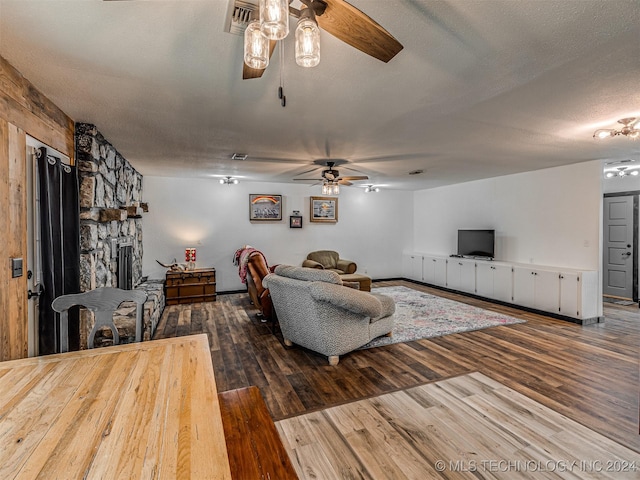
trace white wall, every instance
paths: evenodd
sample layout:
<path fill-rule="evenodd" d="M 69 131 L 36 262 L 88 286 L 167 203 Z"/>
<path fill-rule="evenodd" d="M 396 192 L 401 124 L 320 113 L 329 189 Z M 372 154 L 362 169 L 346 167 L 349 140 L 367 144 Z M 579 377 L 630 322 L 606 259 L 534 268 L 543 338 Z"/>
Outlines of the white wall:
<path fill-rule="evenodd" d="M 180 262 L 184 262 L 184 247 L 197 247 L 197 267 L 215 266 L 217 275 L 217 290 L 221 292 L 242 289 L 237 267 L 232 264 L 233 253 L 242 246 L 248 244 L 262 251 L 271 265 L 282 263 L 300 265 L 310 251 L 321 249 L 337 250 L 343 258 L 356 261 L 359 273 L 366 273 L 375 279 L 402 276 L 402 252 L 410 248 L 413 212 L 412 206 L 413 192 L 383 190 L 378 193 L 365 194 L 360 187 L 343 187 L 339 196 L 337 224 L 309 223 L 309 196 L 319 196 L 319 186 L 248 182 L 230 186 L 219 184 L 217 179 L 192 179 L 145 176 L 143 183 L 144 201 L 149 203 L 149 212 L 143 215 L 144 252 L 143 259 L 143 274 L 153 278 L 163 278 L 166 270 L 156 263 L 156 259 L 164 263 L 176 258 Z M 279 222 L 249 222 L 249 194 L 283 194 L 283 220 Z M 289 217 L 293 210 L 299 210 L 303 218 L 303 229 L 289 229 Z"/>
<path fill-rule="evenodd" d="M 457 252 L 457 229 L 470 228 L 496 229 L 496 260 L 595 270 L 600 269 L 601 207 L 602 203 L 601 164 L 596 161 L 500 177 L 415 192 L 413 251 L 448 255 Z"/>

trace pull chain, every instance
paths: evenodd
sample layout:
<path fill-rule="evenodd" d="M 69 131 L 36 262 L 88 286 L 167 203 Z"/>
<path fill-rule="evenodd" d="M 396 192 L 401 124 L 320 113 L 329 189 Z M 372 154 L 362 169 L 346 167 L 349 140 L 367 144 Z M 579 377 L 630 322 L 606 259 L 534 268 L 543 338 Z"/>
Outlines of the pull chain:
<path fill-rule="evenodd" d="M 284 42 L 281 40 L 279 43 L 280 68 L 280 85 L 278 89 L 278 96 L 281 101 L 281 106 L 284 107 L 286 106 L 286 97 L 284 94 L 284 75 L 283 71 L 284 55 Z"/>

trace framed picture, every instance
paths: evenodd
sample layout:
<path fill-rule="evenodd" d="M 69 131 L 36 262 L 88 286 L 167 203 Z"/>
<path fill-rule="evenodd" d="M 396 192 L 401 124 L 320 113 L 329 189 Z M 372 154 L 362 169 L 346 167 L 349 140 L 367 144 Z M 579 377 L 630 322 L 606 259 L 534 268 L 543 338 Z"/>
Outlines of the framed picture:
<path fill-rule="evenodd" d="M 249 209 L 250 221 L 282 221 L 282 195 L 260 194 L 249 194 Z"/>
<path fill-rule="evenodd" d="M 291 216 L 290 217 L 290 228 L 302 228 L 302 216 L 293 215 Z"/>
<path fill-rule="evenodd" d="M 338 219 L 338 197 L 310 197 L 310 222 L 327 223 L 337 223 Z"/>

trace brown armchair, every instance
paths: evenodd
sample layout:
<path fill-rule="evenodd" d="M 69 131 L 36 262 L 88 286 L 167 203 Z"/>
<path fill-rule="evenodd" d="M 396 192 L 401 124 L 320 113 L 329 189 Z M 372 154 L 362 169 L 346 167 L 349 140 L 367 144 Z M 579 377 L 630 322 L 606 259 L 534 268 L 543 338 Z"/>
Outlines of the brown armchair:
<path fill-rule="evenodd" d="M 262 279 L 271 272 L 266 263 L 264 256 L 258 252 L 254 252 L 249 255 L 247 263 L 247 276 L 246 276 L 248 292 L 251 300 L 255 307 L 259 309 L 262 317 L 267 320 L 271 318 L 272 312 L 272 303 L 269 290 L 264 287 L 262 283 Z"/>
<path fill-rule="evenodd" d="M 324 269 L 334 271 L 340 275 L 356 273 L 357 265 L 354 261 L 339 258 L 339 252 L 324 250 L 309 253 L 306 260 L 304 260 L 302 266 L 311 268 Z"/>

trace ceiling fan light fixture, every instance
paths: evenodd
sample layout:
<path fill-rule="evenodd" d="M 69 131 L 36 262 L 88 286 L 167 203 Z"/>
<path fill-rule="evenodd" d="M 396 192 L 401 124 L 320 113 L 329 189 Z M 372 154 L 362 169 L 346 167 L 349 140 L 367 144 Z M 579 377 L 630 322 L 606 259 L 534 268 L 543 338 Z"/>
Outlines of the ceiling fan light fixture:
<path fill-rule="evenodd" d="M 263 34 L 270 40 L 280 40 L 285 38 L 289 32 L 289 4 L 288 0 L 260 0 L 259 6 L 260 16 L 260 27 Z"/>
<path fill-rule="evenodd" d="M 246 28 L 244 36 L 244 61 L 247 66 L 256 69 L 263 69 L 267 67 L 269 63 L 269 39 L 263 35 L 260 26 L 260 20 L 254 20 Z"/>
<path fill-rule="evenodd" d="M 313 11 L 309 8 L 303 10 L 295 32 L 295 58 L 298 65 L 304 67 L 314 67 L 318 65 L 320 61 L 320 32 Z"/>
<path fill-rule="evenodd" d="M 239 183 L 238 179 L 234 178 L 230 176 L 226 176 L 226 177 L 220 179 L 219 182 L 220 184 L 225 185 L 235 185 Z"/>
<path fill-rule="evenodd" d="M 623 135 L 628 137 L 634 139 L 640 138 L 640 129 L 636 128 L 636 123 L 638 122 L 638 118 L 634 117 L 629 117 L 618 120 L 618 122 L 624 126 L 620 130 L 612 129 L 599 129 L 595 131 L 593 137 L 595 138 L 602 139 L 619 135 Z"/>
<path fill-rule="evenodd" d="M 339 195 L 340 191 L 340 189 L 339 184 L 331 182 L 325 182 L 322 186 L 321 193 L 324 195 Z"/>

